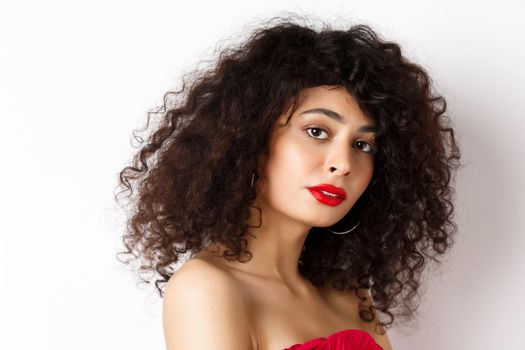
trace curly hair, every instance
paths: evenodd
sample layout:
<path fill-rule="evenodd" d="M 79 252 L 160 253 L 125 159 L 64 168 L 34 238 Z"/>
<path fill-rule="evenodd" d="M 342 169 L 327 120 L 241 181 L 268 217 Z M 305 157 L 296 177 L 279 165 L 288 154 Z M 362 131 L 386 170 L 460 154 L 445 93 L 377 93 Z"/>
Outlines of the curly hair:
<path fill-rule="evenodd" d="M 359 216 L 361 225 L 350 235 L 325 235 L 320 228 L 313 227 L 306 238 L 299 262 L 299 272 L 317 287 L 329 282 L 338 291 L 369 289 L 376 309 L 389 316 L 389 321 L 380 324 L 389 327 L 397 315 L 411 320 L 415 310 L 422 273 L 429 260 L 435 261 L 451 247 L 457 228 L 454 217 L 452 170 L 459 168 L 460 153 L 446 109 L 445 99 L 434 91 L 432 81 L 425 69 L 403 57 L 400 46 L 381 37 L 367 25 L 353 25 L 344 30 L 336 30 L 325 24 L 318 30 L 292 20 L 277 17 L 260 26 L 242 43 L 222 50 L 216 63 L 206 69 L 196 69 L 183 77 L 182 89 L 165 93 L 162 107 L 149 113 L 145 130 L 149 128 L 151 116 L 161 116 L 147 140 L 136 137 L 143 145 L 119 175 L 119 186 L 129 193 L 129 202 L 132 206 L 123 240 L 126 250 L 119 253 L 141 261 L 140 272 L 159 273 L 155 285 L 162 298 L 164 285 L 174 272 L 174 265 L 187 255 L 202 250 L 211 242 L 220 242 L 228 248 L 222 257 L 243 262 L 251 258 L 244 237 L 251 227 L 247 225 L 251 206 L 257 195 L 250 190 L 252 175 L 261 156 L 268 154 L 268 142 L 272 125 L 289 106 L 295 106 L 305 88 L 328 85 L 344 87 L 365 113 L 376 121 L 378 128 L 373 176 L 368 186 L 349 213 L 337 224 L 347 228 L 351 217 Z M 370 322 L 375 316 L 371 309 L 360 307 L 360 318 Z"/>

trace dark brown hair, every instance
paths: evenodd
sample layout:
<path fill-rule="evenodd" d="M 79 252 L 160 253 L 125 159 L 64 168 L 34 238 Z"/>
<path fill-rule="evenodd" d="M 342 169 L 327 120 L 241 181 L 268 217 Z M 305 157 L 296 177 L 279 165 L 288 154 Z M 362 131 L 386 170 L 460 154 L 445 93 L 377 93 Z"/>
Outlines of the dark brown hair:
<path fill-rule="evenodd" d="M 433 91 L 431 80 L 424 69 L 403 56 L 399 45 L 383 39 L 367 25 L 354 25 L 345 30 L 336 30 L 325 24 L 320 31 L 291 19 L 273 18 L 253 32 L 243 44 L 223 50 L 213 67 L 194 71 L 185 77 L 181 90 L 166 92 L 162 108 L 148 114 L 147 129 L 153 116 L 161 117 L 146 141 L 136 137 L 143 144 L 129 165 L 120 172 L 120 187 L 129 192 L 130 215 L 123 239 L 127 254 L 141 261 L 140 272 L 156 272 L 160 278 L 154 282 L 162 298 L 162 286 L 174 272 L 174 264 L 187 254 L 200 251 L 210 242 L 219 242 L 229 247 L 223 257 L 244 261 L 252 255 L 245 247 L 249 209 L 256 195 L 250 191 L 251 176 L 260 157 L 267 153 L 271 126 L 291 103 L 296 103 L 304 88 L 327 85 L 344 87 L 355 98 L 362 110 L 376 121 L 379 129 L 376 139 L 378 150 L 374 159 L 374 173 L 370 184 L 349 213 L 337 225 L 348 228 L 357 216 L 361 225 L 348 235 L 330 235 L 315 227 L 311 229 L 300 258 L 299 271 L 315 285 L 320 286 L 331 280 L 338 291 L 370 288 L 375 308 L 391 318 L 382 325 L 390 326 L 394 319 L 393 309 L 401 302 L 397 315 L 410 319 L 413 314 L 423 269 L 429 261 L 440 262 L 436 257 L 445 253 L 453 243 L 453 236 L 457 229 L 454 219 L 453 190 L 450 171 L 459 167 L 460 154 L 446 110 L 445 99 Z M 368 322 L 373 316 L 369 310 L 361 310 L 360 317 Z"/>

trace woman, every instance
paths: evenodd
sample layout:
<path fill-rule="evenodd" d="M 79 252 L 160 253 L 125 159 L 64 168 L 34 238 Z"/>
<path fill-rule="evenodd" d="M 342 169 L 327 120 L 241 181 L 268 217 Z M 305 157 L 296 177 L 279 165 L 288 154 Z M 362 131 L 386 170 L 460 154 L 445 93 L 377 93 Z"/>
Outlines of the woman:
<path fill-rule="evenodd" d="M 459 151 L 446 112 L 445 100 L 433 92 L 426 70 L 404 58 L 398 45 L 381 39 L 370 27 L 359 25 L 337 31 L 327 26 L 318 31 L 285 18 L 261 26 L 240 46 L 223 51 L 215 67 L 195 73 L 180 91 L 166 94 L 164 105 L 157 113 L 162 119 L 131 164 L 120 173 L 121 184 L 133 193 L 133 210 L 124 239 L 127 254 L 142 260 L 141 271 L 156 272 L 162 277 L 154 282 L 163 300 L 163 323 L 167 349 L 259 350 L 290 349 L 392 349 L 384 328 L 391 326 L 396 315 L 408 320 L 413 316 L 422 269 L 450 248 L 456 228 L 453 217 L 451 170 L 459 166 Z"/>

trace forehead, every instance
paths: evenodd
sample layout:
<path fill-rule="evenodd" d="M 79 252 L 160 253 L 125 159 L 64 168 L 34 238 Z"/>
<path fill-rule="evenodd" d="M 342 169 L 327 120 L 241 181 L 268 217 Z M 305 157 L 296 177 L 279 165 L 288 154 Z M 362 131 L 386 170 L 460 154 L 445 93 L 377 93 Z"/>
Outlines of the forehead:
<path fill-rule="evenodd" d="M 362 123 L 374 124 L 374 119 L 365 114 L 359 106 L 355 98 L 347 92 L 346 88 L 339 86 L 320 86 L 305 89 L 301 93 L 299 97 L 296 110 L 294 115 L 298 117 L 309 117 L 315 115 L 325 115 L 342 124 L 353 123 L 364 124 Z"/>

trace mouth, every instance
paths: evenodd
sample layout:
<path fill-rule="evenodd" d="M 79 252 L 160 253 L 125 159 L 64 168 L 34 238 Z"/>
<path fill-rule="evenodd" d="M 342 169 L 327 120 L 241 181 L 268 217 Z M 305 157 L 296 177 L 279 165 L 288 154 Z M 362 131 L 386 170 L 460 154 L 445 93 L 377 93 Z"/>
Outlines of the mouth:
<path fill-rule="evenodd" d="M 315 199 L 316 198 L 319 202 L 331 206 L 336 206 L 340 204 L 345 200 L 346 196 L 346 192 L 342 189 L 331 185 L 327 185 L 323 184 L 324 185 L 320 185 L 307 188 Z"/>
<path fill-rule="evenodd" d="M 311 186 L 313 187 L 308 187 L 309 190 L 319 191 L 320 192 L 324 195 L 334 198 L 338 198 L 342 200 L 346 199 L 346 191 L 342 188 L 337 187 L 329 184 L 319 184 L 321 185 Z"/>
<path fill-rule="evenodd" d="M 339 196 L 335 194 L 332 194 L 332 193 L 321 190 L 318 191 L 330 197 L 334 197 L 339 198 Z"/>

